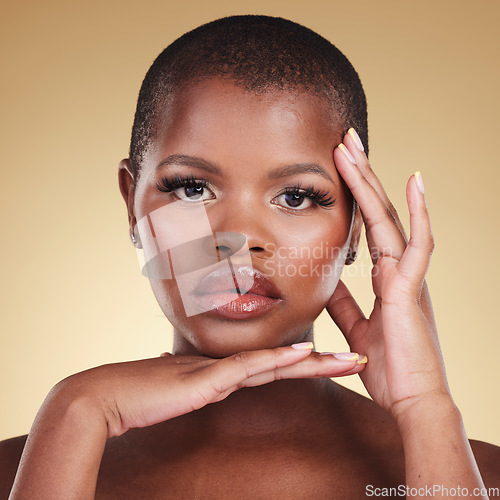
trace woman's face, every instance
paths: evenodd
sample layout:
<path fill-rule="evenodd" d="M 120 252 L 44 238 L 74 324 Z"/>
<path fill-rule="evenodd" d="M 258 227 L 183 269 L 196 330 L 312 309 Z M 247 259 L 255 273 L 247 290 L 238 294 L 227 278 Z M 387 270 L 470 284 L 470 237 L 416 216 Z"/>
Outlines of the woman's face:
<path fill-rule="evenodd" d="M 249 279 L 258 285 L 249 294 L 238 296 L 235 287 L 221 286 L 220 276 L 196 285 L 200 294 L 195 301 L 204 305 L 211 302 L 237 299 L 233 304 L 215 308 L 205 307 L 205 312 L 187 315 L 179 280 L 150 278 L 152 288 L 160 307 L 175 329 L 174 353 L 199 353 L 214 357 L 221 357 L 245 350 L 276 347 L 311 338 L 311 325 L 330 299 L 337 283 L 333 270 L 341 248 L 345 250 L 351 224 L 352 198 L 336 170 L 333 160 L 333 150 L 342 140 L 341 131 L 332 118 L 324 101 L 309 94 L 279 91 L 256 95 L 226 80 L 212 79 L 191 86 L 176 95 L 165 113 L 155 143 L 149 148 L 135 192 L 132 219 L 134 225 L 156 210 L 156 218 L 170 213 L 172 233 L 188 227 L 191 238 L 195 237 L 200 214 L 205 215 L 216 238 L 214 248 L 227 268 L 225 257 L 239 248 L 245 236 L 246 244 L 230 261 L 235 278 Z M 195 264 L 198 283 L 210 272 Z M 197 249 L 187 259 L 196 261 Z M 210 247 L 210 238 L 204 240 L 203 247 Z M 178 255 L 189 253 L 188 244 Z M 201 224 L 199 237 L 207 235 Z M 162 211 L 167 204 L 176 210 Z"/>

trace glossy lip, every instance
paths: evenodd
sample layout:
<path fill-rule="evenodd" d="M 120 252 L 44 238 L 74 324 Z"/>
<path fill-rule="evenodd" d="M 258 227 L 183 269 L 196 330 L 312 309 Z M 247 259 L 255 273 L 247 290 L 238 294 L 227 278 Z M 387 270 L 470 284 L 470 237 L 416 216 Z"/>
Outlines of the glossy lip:
<path fill-rule="evenodd" d="M 205 276 L 192 292 L 192 299 L 196 302 L 207 312 L 228 319 L 248 319 L 264 315 L 271 309 L 280 304 L 283 300 L 281 293 L 272 280 L 263 273 L 253 267 L 245 266 L 233 268 L 233 272 L 227 268 L 214 271 Z"/>

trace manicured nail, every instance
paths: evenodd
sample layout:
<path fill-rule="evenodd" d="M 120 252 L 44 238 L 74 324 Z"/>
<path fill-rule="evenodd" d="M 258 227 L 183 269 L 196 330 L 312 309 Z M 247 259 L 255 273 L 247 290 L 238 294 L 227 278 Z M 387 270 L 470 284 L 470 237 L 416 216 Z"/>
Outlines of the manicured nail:
<path fill-rule="evenodd" d="M 300 343 L 292 344 L 291 347 L 297 350 L 308 350 L 313 349 L 313 343 L 311 342 L 304 342 Z"/>
<path fill-rule="evenodd" d="M 366 355 L 365 355 L 359 359 L 358 360 L 357 364 L 359 365 L 364 364 L 366 364 L 368 361 L 368 359 Z"/>
<path fill-rule="evenodd" d="M 361 140 L 359 136 L 354 128 L 350 128 L 348 131 L 348 133 L 352 138 L 360 151 L 364 151 L 364 147 Z"/>
<path fill-rule="evenodd" d="M 342 142 L 338 147 L 346 156 L 352 164 L 356 165 L 356 162 L 354 158 L 347 148 L 345 146 Z"/>
<path fill-rule="evenodd" d="M 334 357 L 340 360 L 347 361 L 353 361 L 358 359 L 359 358 L 359 354 L 357 353 L 345 352 L 343 353 L 336 353 L 335 352 Z"/>
<path fill-rule="evenodd" d="M 420 171 L 416 171 L 414 175 L 419 189 L 423 196 L 424 192 L 424 186 L 422 176 Z"/>

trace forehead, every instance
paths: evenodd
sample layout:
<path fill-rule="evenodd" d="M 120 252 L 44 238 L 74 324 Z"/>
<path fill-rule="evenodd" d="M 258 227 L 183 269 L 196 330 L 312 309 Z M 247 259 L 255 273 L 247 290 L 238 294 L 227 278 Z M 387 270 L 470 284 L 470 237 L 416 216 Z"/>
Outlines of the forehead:
<path fill-rule="evenodd" d="M 333 149 L 341 140 L 342 130 L 335 117 L 330 104 L 326 100 L 305 91 L 275 90 L 259 93 L 248 91 L 230 80 L 210 79 L 186 87 L 172 95 L 163 107 L 155 140 L 148 155 L 153 162 L 170 154 L 215 155 L 219 161 L 233 161 L 237 157 L 261 156 L 281 162 L 301 160 L 297 156 L 308 156 L 305 161 L 312 161 L 311 154 L 315 156 L 331 156 Z"/>

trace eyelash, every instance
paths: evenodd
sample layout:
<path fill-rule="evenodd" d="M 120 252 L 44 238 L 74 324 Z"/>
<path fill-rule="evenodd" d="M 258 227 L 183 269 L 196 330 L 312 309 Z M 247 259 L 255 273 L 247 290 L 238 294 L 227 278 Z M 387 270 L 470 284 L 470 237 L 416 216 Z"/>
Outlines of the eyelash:
<path fill-rule="evenodd" d="M 171 180 L 165 177 L 160 179 L 156 184 L 157 189 L 163 192 L 171 192 L 176 190 L 180 188 L 193 187 L 200 188 L 198 187 L 208 188 L 208 182 L 204 179 L 195 179 L 193 174 L 183 177 L 177 175 Z"/>
<path fill-rule="evenodd" d="M 310 199 L 315 203 L 323 208 L 328 209 L 334 206 L 336 199 L 332 197 L 328 191 L 322 191 L 311 186 L 304 188 L 299 183 L 287 188 L 277 196 L 283 195 L 302 196 Z M 201 187 L 206 188 L 208 187 L 208 181 L 205 179 L 195 179 L 193 174 L 183 177 L 177 175 L 172 179 L 165 177 L 161 178 L 156 184 L 157 189 L 163 192 L 172 192 L 178 189 L 193 187 L 197 188 Z"/>
<path fill-rule="evenodd" d="M 328 191 L 322 191 L 319 189 L 315 189 L 314 186 L 309 186 L 305 188 L 301 187 L 300 183 L 291 187 L 287 187 L 282 194 L 292 195 L 299 196 L 303 196 L 309 198 L 318 205 L 324 208 L 328 209 L 334 206 L 336 199 L 332 197 Z"/>

